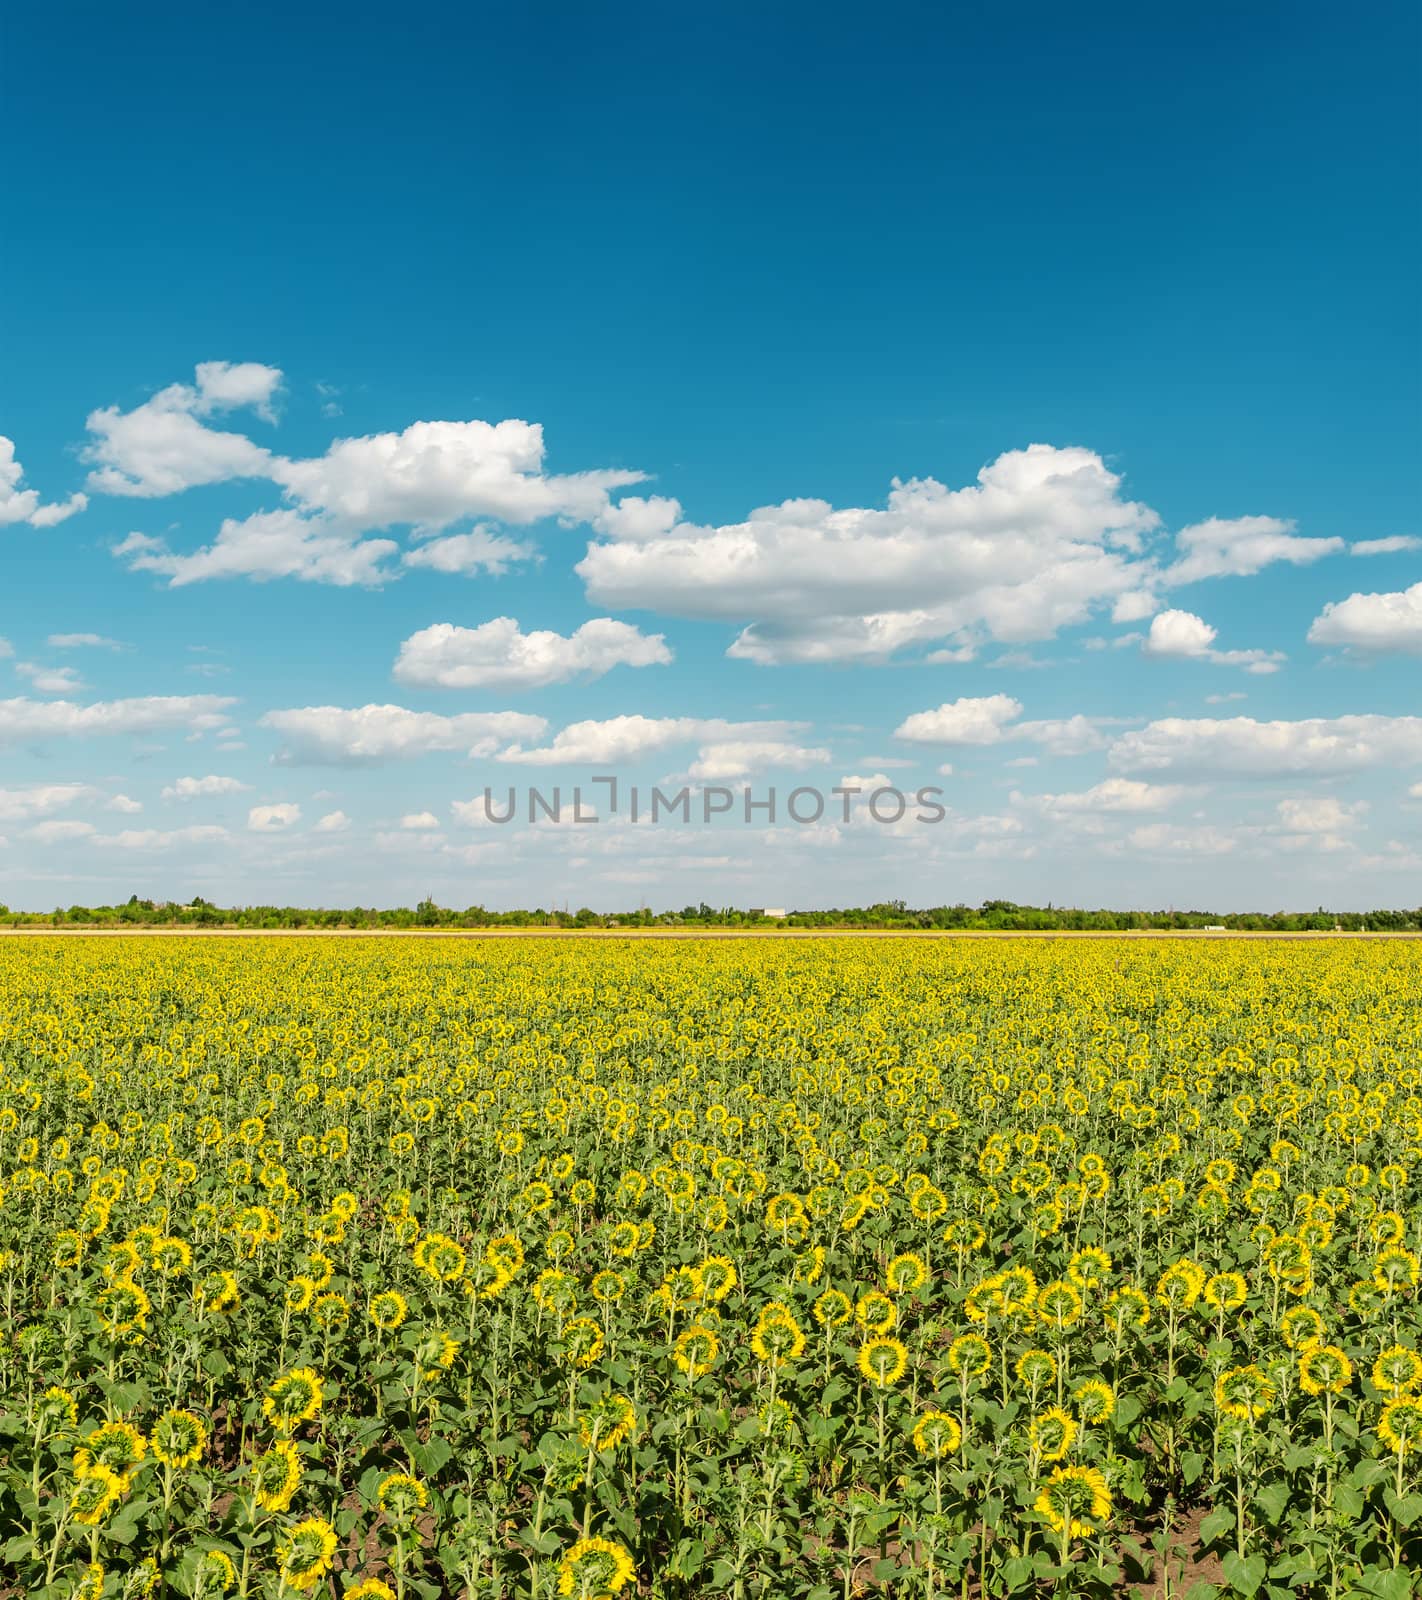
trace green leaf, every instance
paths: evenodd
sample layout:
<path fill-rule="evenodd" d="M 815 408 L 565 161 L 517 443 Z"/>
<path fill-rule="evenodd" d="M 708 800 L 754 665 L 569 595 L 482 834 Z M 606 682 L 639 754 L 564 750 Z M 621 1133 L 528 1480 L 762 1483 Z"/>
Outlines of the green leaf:
<path fill-rule="evenodd" d="M 1199 1537 L 1202 1546 L 1211 1546 L 1221 1538 L 1233 1532 L 1236 1521 L 1236 1514 L 1229 1506 L 1220 1506 L 1206 1515 L 1200 1524 Z"/>
<path fill-rule="evenodd" d="M 1255 1502 L 1271 1524 L 1280 1524 L 1289 1498 L 1289 1491 L 1287 1485 L 1275 1483 L 1267 1486 L 1256 1495 Z"/>
<path fill-rule="evenodd" d="M 1264 1580 L 1267 1570 L 1267 1562 L 1264 1554 L 1256 1553 L 1242 1559 L 1235 1550 L 1224 1554 L 1222 1561 L 1223 1571 L 1231 1586 L 1247 1599 L 1256 1594 Z"/>
<path fill-rule="evenodd" d="M 1206 1463 L 1206 1458 L 1201 1452 L 1187 1451 L 1182 1454 L 1181 1461 L 1182 1478 L 1187 1485 L 1191 1485 L 1198 1481 L 1202 1474 Z"/>
<path fill-rule="evenodd" d="M 1402 1497 L 1397 1496 L 1394 1490 L 1390 1488 L 1384 1491 L 1384 1501 L 1392 1518 L 1404 1529 L 1410 1529 L 1422 1513 L 1422 1494 L 1413 1493 Z"/>

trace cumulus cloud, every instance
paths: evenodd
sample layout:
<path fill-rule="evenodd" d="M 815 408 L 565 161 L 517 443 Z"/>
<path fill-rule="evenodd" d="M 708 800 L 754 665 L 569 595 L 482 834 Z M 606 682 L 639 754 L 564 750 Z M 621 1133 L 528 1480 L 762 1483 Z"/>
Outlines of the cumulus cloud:
<path fill-rule="evenodd" d="M 970 648 L 983 635 L 1015 644 L 1044 639 L 1137 585 L 1131 557 L 1159 520 L 1153 510 L 1119 496 L 1120 481 L 1091 450 L 1036 445 L 1006 453 L 982 469 L 975 484 L 955 491 L 930 478 L 894 482 L 884 509 L 836 508 L 821 500 L 797 499 L 754 510 L 743 523 L 704 527 L 678 520 L 676 501 L 646 501 L 597 523 L 600 534 L 577 569 L 595 603 L 748 624 L 728 653 L 760 663 L 882 658 L 913 644 L 945 640 Z"/>
<path fill-rule="evenodd" d="M 651 718 L 639 715 L 624 715 L 608 719 L 579 721 L 562 728 L 548 746 L 530 749 L 515 745 L 499 753 L 500 762 L 543 766 L 564 765 L 607 767 L 629 762 L 678 744 L 701 741 L 705 756 L 712 746 L 733 743 L 764 745 L 778 743 L 804 728 L 804 724 L 781 722 L 731 722 L 723 719 L 675 718 Z"/>
<path fill-rule="evenodd" d="M 1047 755 L 1058 757 L 1072 757 L 1105 749 L 1111 741 L 1106 730 L 1120 725 L 1129 719 L 1075 714 L 1069 718 L 1030 720 L 1016 724 L 1010 731 L 1010 736 L 1027 739 L 1042 746 Z"/>
<path fill-rule="evenodd" d="M 226 725 L 225 709 L 236 703 L 231 697 L 199 695 L 191 696 L 153 696 L 83 704 L 60 700 L 43 702 L 24 698 L 0 700 L 0 744 L 56 737 L 80 737 L 127 734 L 152 734 L 183 729 L 197 734 Z"/>
<path fill-rule="evenodd" d="M 46 817 L 80 802 L 94 799 L 97 793 L 90 785 L 76 782 L 53 784 L 39 784 L 18 788 L 0 788 L 0 822 L 26 821 Z"/>
<path fill-rule="evenodd" d="M 1160 822 L 1144 825 L 1133 830 L 1128 836 L 1129 846 L 1143 853 L 1169 856 L 1188 855 L 1218 856 L 1234 852 L 1238 842 L 1235 836 L 1213 825 L 1178 825 Z"/>
<path fill-rule="evenodd" d="M 937 709 L 910 714 L 895 731 L 894 737 L 918 743 L 982 746 L 998 743 L 1003 739 L 1005 726 L 1019 717 L 1024 707 L 1018 700 L 1004 693 L 985 697 L 965 697 L 940 705 Z"/>
<path fill-rule="evenodd" d="M 91 466 L 89 488 L 105 494 L 138 498 L 164 497 L 194 487 L 236 479 L 267 476 L 274 457 L 242 434 L 209 428 L 204 419 L 227 410 L 249 408 L 269 422 L 273 420 L 272 401 L 283 377 L 279 369 L 254 363 L 207 362 L 198 364 L 195 384 L 172 384 L 127 413 L 114 406 L 94 410 L 85 424 L 92 438 L 81 455 Z"/>
<path fill-rule="evenodd" d="M 125 648 L 122 642 L 94 633 L 55 633 L 48 636 L 47 643 L 55 649 L 99 648 L 118 651 Z"/>
<path fill-rule="evenodd" d="M 1056 815 L 1113 813 L 1117 814 L 1148 813 L 1166 810 L 1186 792 L 1181 785 L 1159 785 L 1115 776 L 1081 792 L 1050 793 L 1033 796 L 1013 794 L 1014 802 Z"/>
<path fill-rule="evenodd" d="M 30 662 L 17 662 L 15 668 L 16 672 L 30 681 L 36 691 L 46 694 L 70 694 L 86 686 L 76 669 L 65 666 L 54 667 Z"/>
<path fill-rule="evenodd" d="M 401 548 L 394 540 L 356 538 L 290 510 L 282 509 L 223 521 L 214 542 L 187 554 L 172 551 L 165 541 L 134 531 L 114 547 L 113 554 L 127 562 L 130 570 L 152 572 L 167 578 L 172 589 L 211 579 L 246 577 L 260 582 L 283 577 L 338 586 L 379 586 L 392 576 L 387 563 Z"/>
<path fill-rule="evenodd" d="M 1202 660 L 1216 664 L 1243 666 L 1251 673 L 1265 674 L 1277 671 L 1279 663 L 1287 658 L 1280 652 L 1267 652 L 1259 649 L 1223 651 L 1213 648 L 1218 631 L 1196 614 L 1177 609 L 1160 612 L 1152 621 L 1150 629 L 1142 645 L 1143 653 L 1157 658 Z"/>
<path fill-rule="evenodd" d="M 1110 748 L 1110 765 L 1128 771 L 1237 774 L 1242 776 L 1327 775 L 1387 766 L 1405 766 L 1422 762 L 1422 716 L 1351 715 L 1328 719 L 1258 721 L 1244 716 L 1228 719 L 1162 719 L 1119 737 Z"/>
<path fill-rule="evenodd" d="M 1267 516 L 1248 516 L 1231 519 L 1214 518 L 1182 528 L 1174 537 L 1179 559 L 1163 573 L 1163 582 L 1175 586 L 1214 577 L 1254 575 L 1272 563 L 1309 564 L 1344 549 L 1344 541 L 1339 537 L 1307 538 L 1296 536 L 1294 521 Z"/>
<path fill-rule="evenodd" d="M 741 777 L 772 768 L 804 768 L 822 765 L 831 759 L 830 750 L 820 747 L 805 747 L 784 741 L 760 739 L 716 741 L 705 745 L 689 768 L 688 776 L 696 780 L 719 781 Z"/>
<path fill-rule="evenodd" d="M 1391 653 L 1422 654 L 1422 580 L 1405 590 L 1387 593 L 1354 593 L 1345 600 L 1327 603 L 1309 628 L 1308 641 L 1316 645 L 1337 646 L 1364 653 Z"/>
<path fill-rule="evenodd" d="M 323 815 L 315 825 L 313 831 L 319 833 L 335 833 L 345 831 L 350 827 L 350 819 L 344 811 L 338 809 Z"/>
<path fill-rule="evenodd" d="M 239 793 L 250 789 L 249 785 L 233 777 L 218 775 L 186 776 L 177 778 L 173 784 L 164 787 L 161 792 L 161 799 L 183 801 Z"/>
<path fill-rule="evenodd" d="M 314 764 L 357 765 L 412 758 L 435 752 L 456 752 L 473 757 L 488 756 L 507 742 L 540 737 L 548 726 L 543 717 L 515 712 L 469 713 L 450 715 L 415 711 L 399 706 L 373 704 L 355 708 L 320 706 L 279 710 L 267 713 L 260 722 L 283 736 L 284 744 L 276 759 L 283 764 Z"/>
<path fill-rule="evenodd" d="M 400 826 L 403 830 L 410 831 L 424 832 L 440 830 L 441 825 L 440 820 L 432 812 L 424 811 L 423 812 L 406 814 L 401 817 Z"/>
<path fill-rule="evenodd" d="M 72 842 L 96 836 L 98 830 L 92 823 L 80 820 L 56 819 L 38 823 L 27 830 L 27 836 L 38 843 L 45 844 Z"/>
<path fill-rule="evenodd" d="M 262 478 L 282 489 L 285 505 L 223 522 L 215 540 L 189 552 L 175 551 L 164 541 L 142 531 L 131 533 L 113 552 L 135 569 L 167 576 L 171 586 L 219 578 L 291 578 L 344 586 L 383 584 L 407 567 L 459 574 L 500 571 L 533 555 L 529 546 L 481 528 L 433 538 L 459 521 L 480 517 L 518 526 L 548 518 L 591 523 L 611 512 L 610 492 L 642 481 L 644 474 L 614 467 L 559 475 L 545 471 L 542 427 L 519 419 L 419 421 L 401 431 L 335 440 L 321 456 L 297 460 L 277 454 L 244 435 L 211 426 L 214 415 L 248 407 L 267 419 L 282 375 L 277 368 L 217 362 L 198 366 L 195 384 L 173 384 L 131 411 L 101 407 L 88 418 L 91 489 L 132 498 L 153 498 L 232 479 Z M 417 544 L 405 549 L 389 538 L 366 536 L 399 527 L 410 529 Z"/>
<path fill-rule="evenodd" d="M 1334 796 L 1285 798 L 1278 803 L 1277 810 L 1281 826 L 1287 833 L 1320 834 L 1338 834 L 1359 826 L 1369 807 L 1366 801 L 1344 802 Z"/>
<path fill-rule="evenodd" d="M 1422 549 L 1422 539 L 1414 536 L 1396 535 L 1370 540 L 1359 541 L 1349 545 L 1349 555 L 1367 557 L 1402 553 Z"/>
<path fill-rule="evenodd" d="M 94 843 L 104 848 L 140 852 L 156 852 L 188 845 L 210 845 L 230 842 L 232 836 L 227 828 L 217 825 L 196 825 L 172 830 L 145 829 L 141 830 L 126 830 L 113 834 L 99 834 L 94 836 Z"/>
<path fill-rule="evenodd" d="M 143 809 L 142 803 L 126 795 L 120 793 L 113 796 L 106 802 L 106 809 L 129 815 L 140 813 Z"/>
<path fill-rule="evenodd" d="M 514 563 L 532 560 L 537 553 L 532 545 L 496 534 L 485 528 L 477 528 L 466 532 L 433 539 L 407 550 L 400 559 L 403 567 L 415 569 L 426 569 L 445 575 L 472 576 L 480 574 L 501 575 Z"/>
<path fill-rule="evenodd" d="M 392 672 L 397 681 L 414 686 L 465 689 L 488 687 L 527 689 L 564 681 L 579 675 L 599 677 L 618 665 L 637 667 L 669 663 L 673 656 L 662 635 L 645 636 L 634 626 L 609 619 L 593 619 L 567 637 L 544 629 L 524 634 L 515 618 L 499 617 L 472 629 L 441 622 L 417 632 L 402 643 Z"/>
<path fill-rule="evenodd" d="M 252 832 L 277 832 L 289 828 L 299 821 L 301 813 L 299 805 L 289 802 L 255 806 L 249 809 L 247 827 Z"/>
<path fill-rule="evenodd" d="M 14 441 L 0 434 L 0 526 L 24 523 L 40 528 L 52 526 L 85 509 L 88 502 L 85 494 L 75 493 L 66 502 L 42 504 L 38 490 L 21 488 L 24 476 L 23 468 L 16 458 Z"/>

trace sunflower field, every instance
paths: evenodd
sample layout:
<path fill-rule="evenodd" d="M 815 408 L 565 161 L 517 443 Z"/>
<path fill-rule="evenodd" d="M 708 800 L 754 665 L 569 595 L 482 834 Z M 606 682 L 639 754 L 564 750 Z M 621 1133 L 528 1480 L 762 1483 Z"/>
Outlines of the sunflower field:
<path fill-rule="evenodd" d="M 773 1597 L 1241 1596 L 1400 1600 L 1422 1592 L 1422 1202 L 1422 943 L 1207 941 L 186 939 L 15 938 L 0 944 L 0 1597 L 415 1600 Z"/>

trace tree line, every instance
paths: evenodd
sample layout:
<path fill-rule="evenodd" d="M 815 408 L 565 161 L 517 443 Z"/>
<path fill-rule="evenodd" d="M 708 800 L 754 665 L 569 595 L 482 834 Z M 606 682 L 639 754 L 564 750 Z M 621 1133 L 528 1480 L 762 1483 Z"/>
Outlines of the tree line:
<path fill-rule="evenodd" d="M 994 898 L 974 907 L 963 903 L 914 909 L 899 899 L 861 907 L 788 911 L 784 916 L 767 917 L 762 910 L 705 904 L 658 911 L 645 907 L 601 913 L 590 908 L 540 908 L 499 911 L 475 905 L 462 909 L 440 906 L 430 895 L 412 907 L 308 907 L 257 905 L 222 908 L 199 896 L 183 904 L 133 896 L 121 905 L 57 907 L 51 912 L 19 911 L 0 905 L 0 925 L 20 927 L 301 929 L 407 929 L 556 928 L 565 930 L 668 927 L 929 930 L 956 931 L 1057 931 L 1220 930 L 1258 932 L 1422 932 L 1422 909 L 1213 912 L 1205 910 L 1122 910 L 1026 905 Z"/>

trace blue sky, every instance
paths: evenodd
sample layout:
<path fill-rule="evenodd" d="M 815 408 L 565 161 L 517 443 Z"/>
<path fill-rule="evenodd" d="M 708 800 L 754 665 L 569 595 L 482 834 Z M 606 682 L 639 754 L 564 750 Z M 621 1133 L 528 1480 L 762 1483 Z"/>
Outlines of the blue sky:
<path fill-rule="evenodd" d="M 329 902 L 792 904 L 1009 898 L 1142 905 L 1415 904 L 1422 896 L 1422 539 L 1416 8 L 1375 4 L 1345 22 L 1323 6 L 998 8 L 768 6 L 429 8 L 392 26 L 388 11 L 255 6 L 225 16 L 154 4 L 137 20 L 101 6 L 12 9 L 3 23 L 9 144 L 0 415 L 0 529 L 12 573 L 0 618 L 0 900 L 26 907 L 152 895 Z M 943 787 L 944 820 L 884 827 L 863 816 L 778 826 L 478 827 L 465 804 L 486 786 L 570 785 L 613 770 L 627 781 L 828 788 L 847 776 Z"/>

